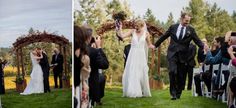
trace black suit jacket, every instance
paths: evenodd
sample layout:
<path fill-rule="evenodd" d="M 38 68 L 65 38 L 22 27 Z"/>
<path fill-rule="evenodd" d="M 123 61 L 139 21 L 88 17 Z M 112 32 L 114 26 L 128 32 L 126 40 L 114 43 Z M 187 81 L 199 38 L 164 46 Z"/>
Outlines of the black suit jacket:
<path fill-rule="evenodd" d="M 74 78 L 74 87 L 81 85 L 80 84 L 80 71 L 82 67 L 81 65 L 81 61 L 78 56 L 77 58 L 75 54 L 74 56 L 74 76 L 73 74 Z"/>
<path fill-rule="evenodd" d="M 169 45 L 167 53 L 167 59 L 169 60 L 173 58 L 176 53 L 178 53 L 180 61 L 182 62 L 186 62 L 187 58 L 186 60 L 189 45 L 192 40 L 193 40 L 198 47 L 203 48 L 203 45 L 201 41 L 197 35 L 193 27 L 189 26 L 186 27 L 186 31 L 184 36 L 183 39 L 179 40 L 178 40 L 176 35 L 179 24 L 173 24 L 175 25 L 171 25 L 167 31 L 166 31 L 164 35 L 163 34 L 155 44 L 156 47 L 158 47 L 163 41 L 169 37 L 171 37 L 170 45 Z"/>
<path fill-rule="evenodd" d="M 107 69 L 109 67 L 109 63 L 105 54 L 102 49 L 96 49 L 89 46 L 86 48 L 88 49 L 88 53 L 90 58 L 90 63 L 91 71 L 89 79 L 89 95 L 92 100 L 99 101 L 100 96 L 99 79 L 99 74 L 98 69 Z"/>
<path fill-rule="evenodd" d="M 49 75 L 49 70 L 50 68 L 47 55 L 44 53 L 42 53 L 43 58 L 41 59 L 39 63 L 41 66 L 43 72 L 43 76 L 46 77 L 50 76 Z"/>
<path fill-rule="evenodd" d="M 51 64 L 56 64 L 57 62 L 57 64 L 53 69 L 54 72 L 57 73 L 62 73 L 63 69 L 63 56 L 59 53 L 57 57 L 57 60 L 56 58 L 56 54 L 53 55 L 52 59 Z"/>

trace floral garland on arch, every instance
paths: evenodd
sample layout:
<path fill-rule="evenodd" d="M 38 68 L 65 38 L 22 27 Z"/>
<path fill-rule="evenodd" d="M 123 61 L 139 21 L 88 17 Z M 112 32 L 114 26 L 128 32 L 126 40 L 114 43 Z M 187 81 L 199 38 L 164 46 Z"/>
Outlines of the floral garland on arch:
<path fill-rule="evenodd" d="M 116 28 L 115 25 L 115 21 L 112 21 L 110 20 L 105 23 L 101 25 L 101 27 L 96 30 L 97 34 L 100 36 L 102 36 L 105 32 L 113 30 Z M 147 28 L 150 34 L 151 35 L 157 37 L 155 36 L 159 36 L 163 35 L 164 31 L 162 28 L 158 27 L 155 26 L 151 24 L 146 22 Z M 136 20 L 126 20 L 122 21 L 122 27 L 125 29 L 133 29 L 134 27 L 134 21 Z"/>

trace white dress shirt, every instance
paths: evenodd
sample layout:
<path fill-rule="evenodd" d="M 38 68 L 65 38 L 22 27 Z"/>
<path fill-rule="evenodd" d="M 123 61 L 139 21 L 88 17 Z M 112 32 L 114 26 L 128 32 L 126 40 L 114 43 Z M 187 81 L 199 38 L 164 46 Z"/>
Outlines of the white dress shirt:
<path fill-rule="evenodd" d="M 176 34 L 178 40 L 179 38 L 179 34 L 180 36 L 181 28 L 183 27 L 180 23 L 177 29 L 177 33 Z M 186 31 L 186 27 L 184 27 L 183 32 L 182 40 L 184 38 Z"/>

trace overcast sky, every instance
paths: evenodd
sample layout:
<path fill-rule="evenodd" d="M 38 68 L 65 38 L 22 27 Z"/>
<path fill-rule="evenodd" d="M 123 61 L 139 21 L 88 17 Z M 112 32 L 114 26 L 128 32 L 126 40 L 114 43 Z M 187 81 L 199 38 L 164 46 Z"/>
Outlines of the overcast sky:
<path fill-rule="evenodd" d="M 150 8 L 157 19 L 164 22 L 166 21 L 170 12 L 172 12 L 175 21 L 177 21 L 180 15 L 180 13 L 183 8 L 184 7 L 188 6 L 190 0 L 127 0 L 129 5 L 130 5 L 131 9 L 135 14 L 137 17 L 138 15 L 142 16 L 144 15 L 148 8 Z M 231 15 L 234 9 L 235 11 L 236 9 L 236 0 L 204 0 L 211 4 L 215 4 L 213 3 L 216 2 L 218 6 L 222 9 L 224 9 L 230 13 Z M 81 9 L 80 8 L 78 0 L 75 0 L 75 6 L 73 6 L 77 9 Z M 111 0 L 105 0 L 108 2 L 113 1 Z M 124 0 L 120 0 L 122 1 Z"/>
<path fill-rule="evenodd" d="M 71 41 L 72 35 L 71 37 L 72 29 L 72 1 L 70 0 L 0 0 L 0 47 L 11 47 L 12 45 L 18 37 L 24 34 L 27 34 L 30 28 L 31 27 L 37 30 L 43 31 L 44 30 L 51 32 L 57 32 L 57 34 L 62 35 L 63 35 Z"/>
<path fill-rule="evenodd" d="M 143 16 L 149 7 L 151 9 L 156 18 L 160 20 L 165 22 L 167 19 L 170 12 L 172 12 L 173 16 L 174 16 L 174 20 L 177 21 L 180 15 L 180 13 L 183 8 L 184 7 L 188 6 L 190 0 L 128 0 L 128 2 L 130 6 L 132 11 L 134 11 L 135 15 L 139 15 Z M 224 9 L 230 13 L 231 15 L 233 12 L 233 10 L 236 10 L 236 0 L 204 0 L 211 4 L 215 4 L 213 3 L 216 2 L 218 6 L 222 9 Z"/>

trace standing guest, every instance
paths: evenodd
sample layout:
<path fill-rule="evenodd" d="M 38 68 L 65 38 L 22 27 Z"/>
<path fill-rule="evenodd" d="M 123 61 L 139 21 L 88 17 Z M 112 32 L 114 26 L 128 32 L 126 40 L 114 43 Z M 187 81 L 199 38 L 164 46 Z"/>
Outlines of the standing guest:
<path fill-rule="evenodd" d="M 169 66 L 169 72 L 170 86 L 170 90 L 171 100 L 173 100 L 180 99 L 184 85 L 183 73 L 184 67 L 185 69 L 185 64 L 187 61 L 186 57 L 190 56 L 188 55 L 187 54 L 189 45 L 192 40 L 193 40 L 198 47 L 203 49 L 204 45 L 203 44 L 197 35 L 194 28 L 191 26 L 189 26 L 190 21 L 191 17 L 187 13 L 183 13 L 181 14 L 180 23 L 172 25 L 169 28 L 159 39 L 154 46 L 159 47 L 160 44 L 169 37 L 171 37 L 170 45 L 169 45 L 167 53 L 167 58 Z"/>
<path fill-rule="evenodd" d="M 91 71 L 90 65 L 90 61 L 86 47 L 87 47 L 86 43 L 88 33 L 87 32 L 85 28 L 83 27 L 74 26 L 74 53 L 75 51 L 74 58 L 74 78 L 75 96 L 75 108 L 85 108 L 89 107 L 89 92 L 88 81 L 89 75 Z"/>
<path fill-rule="evenodd" d="M 2 61 L 0 58 L 0 94 L 5 94 L 5 90 L 4 77 L 4 68 L 7 63 L 7 61 L 6 60 Z"/>
<path fill-rule="evenodd" d="M 202 69 L 202 71 L 205 71 L 204 66 L 205 63 L 204 63 L 206 55 L 206 53 L 204 53 L 204 49 L 203 48 L 199 48 L 198 51 L 197 55 L 197 59 L 199 64 Z M 203 42 L 204 46 L 207 45 L 208 45 L 208 41 L 204 38 L 200 40 Z"/>
<path fill-rule="evenodd" d="M 100 101 L 103 102 L 101 101 L 105 94 L 105 90 L 106 78 L 104 73 L 102 69 L 98 69 L 99 75 L 99 87 L 100 91 L 99 89 L 100 93 Z M 97 48 L 95 41 L 95 40 L 94 36 L 91 40 L 90 44 L 92 44 L 90 46 L 94 48 Z"/>
<path fill-rule="evenodd" d="M 53 68 L 54 78 L 55 88 L 58 88 L 58 77 L 59 79 L 59 88 L 62 88 L 62 79 L 63 65 L 63 56 L 57 48 L 55 48 L 54 51 L 54 56 L 53 54 L 51 64 L 55 65 L 54 66 Z"/>
<path fill-rule="evenodd" d="M 93 30 L 92 29 L 87 27 L 86 29 L 89 34 L 87 35 L 87 39 L 89 39 L 85 42 L 87 43 L 87 47 L 88 53 L 90 60 L 91 71 L 89 79 L 89 96 L 91 101 L 91 105 L 94 106 L 95 104 L 102 105 L 100 96 L 101 98 L 100 93 L 99 78 L 99 74 L 98 69 L 107 69 L 109 67 L 109 63 L 107 58 L 102 48 L 101 42 L 101 38 L 100 36 L 96 38 L 95 39 L 95 43 L 97 47 L 98 48 L 94 48 L 89 45 L 89 42 L 90 44 L 92 38 L 92 34 Z"/>
<path fill-rule="evenodd" d="M 185 72 L 184 75 L 184 81 L 185 79 L 184 84 L 184 88 L 185 86 L 185 84 L 187 75 L 188 75 L 188 79 L 187 90 L 191 90 L 192 86 L 193 73 L 193 69 L 196 64 L 195 61 L 196 50 L 196 46 L 191 43 L 190 42 L 188 53 L 189 57 L 188 55 L 188 61 L 186 63 L 186 71 L 183 72 Z"/>

